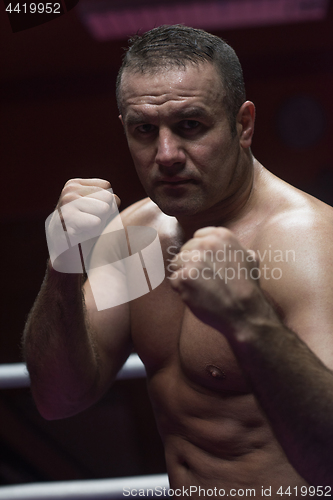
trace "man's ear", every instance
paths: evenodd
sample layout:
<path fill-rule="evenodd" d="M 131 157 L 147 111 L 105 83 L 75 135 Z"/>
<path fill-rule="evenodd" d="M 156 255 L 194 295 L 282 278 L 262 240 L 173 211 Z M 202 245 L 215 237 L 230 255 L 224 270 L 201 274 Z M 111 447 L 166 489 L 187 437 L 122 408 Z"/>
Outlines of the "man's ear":
<path fill-rule="evenodd" d="M 245 101 L 238 112 L 236 121 L 237 125 L 237 129 L 241 146 L 245 149 L 249 148 L 252 143 L 252 139 L 254 131 L 255 115 L 255 107 L 252 101 Z"/>
<path fill-rule="evenodd" d="M 120 120 L 123 126 L 124 126 L 124 124 L 123 119 L 121 113 L 118 117 Z"/>

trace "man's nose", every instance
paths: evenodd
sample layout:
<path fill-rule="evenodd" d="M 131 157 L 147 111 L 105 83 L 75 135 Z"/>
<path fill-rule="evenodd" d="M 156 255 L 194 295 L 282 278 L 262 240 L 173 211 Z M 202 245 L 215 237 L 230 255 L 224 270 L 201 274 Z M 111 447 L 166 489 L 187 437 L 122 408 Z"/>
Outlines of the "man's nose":
<path fill-rule="evenodd" d="M 186 158 L 184 151 L 181 144 L 180 138 L 175 135 L 172 131 L 168 129 L 160 128 L 158 137 L 157 142 L 157 151 L 155 160 L 159 165 L 168 167 L 177 164 L 182 164 L 185 162 Z"/>

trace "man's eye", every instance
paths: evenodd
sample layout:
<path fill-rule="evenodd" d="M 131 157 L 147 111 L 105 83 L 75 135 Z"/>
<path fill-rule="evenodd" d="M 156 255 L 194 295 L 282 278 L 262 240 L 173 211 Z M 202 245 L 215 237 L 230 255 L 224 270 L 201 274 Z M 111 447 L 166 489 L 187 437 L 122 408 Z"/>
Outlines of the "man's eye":
<path fill-rule="evenodd" d="M 201 123 L 195 120 L 185 120 L 181 122 L 181 127 L 186 130 L 191 130 L 197 128 L 200 124 Z"/>
<path fill-rule="evenodd" d="M 140 133 L 149 133 L 155 130 L 155 126 L 150 124 L 145 124 L 138 126 L 137 129 Z"/>

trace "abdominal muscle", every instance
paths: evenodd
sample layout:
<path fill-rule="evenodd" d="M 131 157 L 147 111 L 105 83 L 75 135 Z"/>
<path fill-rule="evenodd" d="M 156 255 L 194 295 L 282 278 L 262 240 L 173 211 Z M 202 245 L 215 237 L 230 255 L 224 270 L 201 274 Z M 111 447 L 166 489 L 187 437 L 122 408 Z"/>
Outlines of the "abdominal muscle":
<path fill-rule="evenodd" d="M 199 321 L 179 300 L 174 292 L 169 292 L 166 284 L 131 304 L 132 336 L 135 347 L 146 367 L 148 379 L 148 389 L 160 434 L 164 444 L 167 469 L 171 488 L 178 491 L 175 497 L 186 497 L 192 485 L 191 498 L 214 497 L 224 497 L 242 498 L 246 497 L 280 499 L 301 496 L 300 488 L 307 485 L 288 462 L 253 394 L 226 339 L 222 334 Z M 284 493 L 289 486 L 291 495 L 277 494 L 281 485 Z M 149 311 L 149 322 L 143 311 Z M 205 490 L 205 494 L 199 494 L 199 487 Z M 247 489 L 253 489 L 252 493 L 245 494 Z"/>
<path fill-rule="evenodd" d="M 281 485 L 283 493 L 290 485 L 291 493 L 295 493 L 297 488 L 300 497 L 300 487 L 307 484 L 295 471 L 288 462 L 282 450 L 276 441 L 269 426 L 251 393 L 227 393 L 211 391 L 207 389 L 197 388 L 181 374 L 175 365 L 160 371 L 153 376 L 148 385 L 160 433 L 164 443 L 167 468 L 170 482 L 170 488 L 174 490 L 178 489 L 176 496 L 186 497 L 191 490 L 191 498 L 200 498 L 204 496 L 219 497 L 227 496 L 237 498 L 248 496 L 264 498 L 262 487 L 271 498 L 284 498 L 277 493 Z"/>

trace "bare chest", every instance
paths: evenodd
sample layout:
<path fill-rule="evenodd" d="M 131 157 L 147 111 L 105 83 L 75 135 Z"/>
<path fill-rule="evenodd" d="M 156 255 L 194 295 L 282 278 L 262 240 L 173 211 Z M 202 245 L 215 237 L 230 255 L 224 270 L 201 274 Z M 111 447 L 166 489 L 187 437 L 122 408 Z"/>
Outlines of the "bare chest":
<path fill-rule="evenodd" d="M 163 218 L 164 232 L 159 231 L 164 257 L 166 276 L 162 284 L 149 293 L 131 302 L 131 322 L 132 338 L 136 351 L 143 361 L 150 377 L 164 368 L 177 367 L 177 375 L 184 377 L 184 381 L 198 389 L 206 389 L 221 392 L 249 393 L 250 391 L 241 369 L 225 337 L 218 331 L 201 322 L 186 306 L 171 286 L 172 272 L 172 258 L 178 253 L 183 242 L 177 231 L 177 227 L 172 221 L 167 223 Z M 256 234 L 250 223 L 248 230 L 242 229 L 237 236 L 246 248 L 250 248 Z"/>
<path fill-rule="evenodd" d="M 183 303 L 171 288 L 168 276 L 162 285 L 153 291 L 131 303 L 132 338 L 135 348 L 145 365 L 149 376 L 152 376 L 156 372 L 171 365 L 177 365 L 177 369 L 190 385 L 218 391 L 248 392 L 248 387 L 233 353 L 228 343 L 222 334 L 199 321 Z"/>

